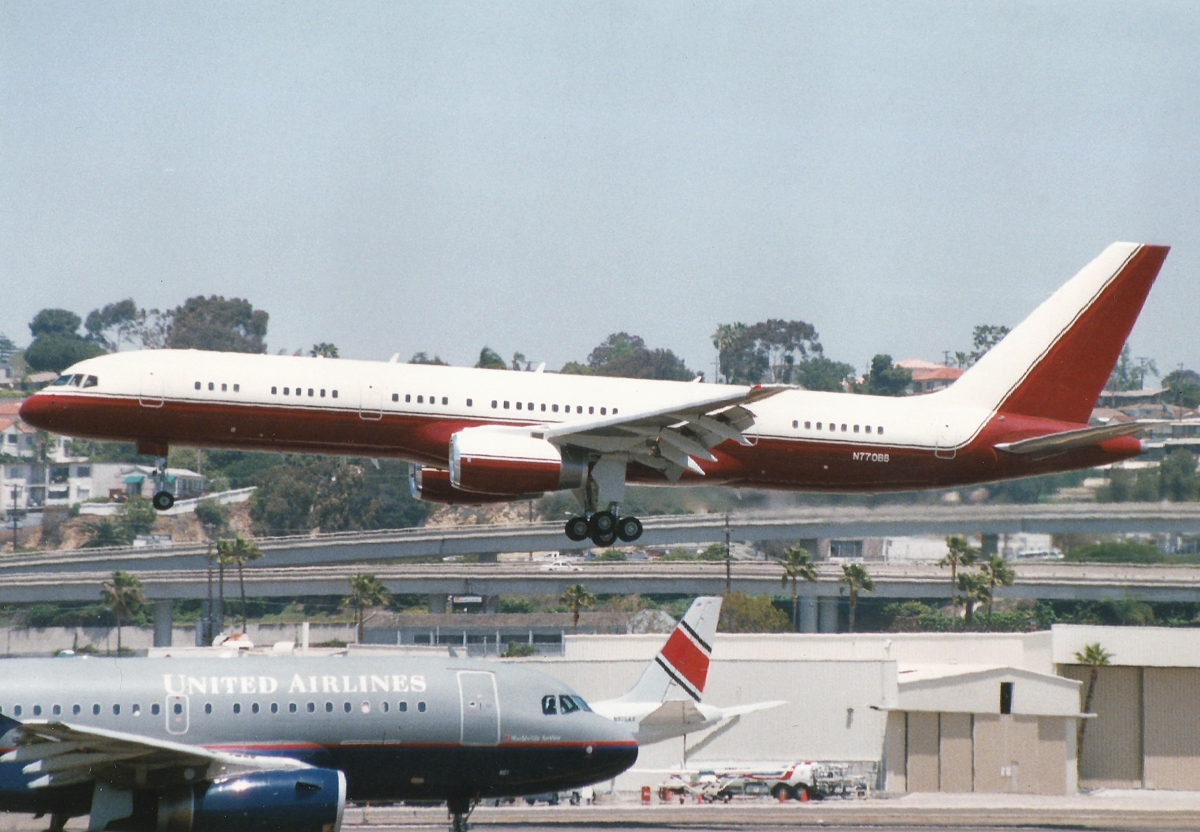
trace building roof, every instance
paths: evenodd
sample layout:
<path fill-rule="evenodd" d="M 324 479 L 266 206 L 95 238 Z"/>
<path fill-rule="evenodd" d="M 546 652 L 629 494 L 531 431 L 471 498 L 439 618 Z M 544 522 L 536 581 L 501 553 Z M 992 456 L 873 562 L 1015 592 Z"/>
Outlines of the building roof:
<path fill-rule="evenodd" d="M 1079 682 L 1054 675 L 1009 666 L 965 664 L 908 665 L 900 664 L 897 669 L 898 696 L 897 710 L 912 712 L 1000 713 L 1000 684 L 1012 684 L 1011 713 L 1042 716 L 1079 716 Z"/>
<path fill-rule="evenodd" d="M 956 367 L 938 366 L 931 368 L 912 369 L 911 374 L 913 382 L 923 381 L 944 380 L 952 382 L 960 377 L 966 371 Z"/>
<path fill-rule="evenodd" d="M 894 362 L 894 366 L 903 367 L 912 371 L 921 370 L 930 370 L 944 367 L 945 365 L 920 359 L 906 359 Z"/>

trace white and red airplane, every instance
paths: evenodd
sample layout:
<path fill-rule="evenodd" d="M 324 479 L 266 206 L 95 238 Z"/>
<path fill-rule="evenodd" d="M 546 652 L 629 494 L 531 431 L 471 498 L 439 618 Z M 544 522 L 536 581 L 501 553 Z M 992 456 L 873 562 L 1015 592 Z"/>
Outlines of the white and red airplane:
<path fill-rule="evenodd" d="M 1140 454 L 1137 423 L 1089 428 L 1088 418 L 1168 252 L 1168 247 L 1115 242 L 1041 305 L 954 384 L 930 395 L 900 398 L 807 391 L 780 387 L 719 385 L 299 357 L 165 350 L 116 353 L 79 362 L 23 404 L 20 418 L 47 431 L 78 437 L 138 443 L 139 452 L 158 456 L 161 470 L 169 445 L 404 459 L 414 463 L 413 491 L 424 500 L 467 504 L 506 501 L 557 490 L 573 490 L 583 510 L 566 524 L 568 538 L 604 545 L 638 538 L 642 523 L 620 511 L 627 482 L 666 485 L 716 484 L 781 490 L 880 491 L 949 487 L 1097 466 Z M 153 499 L 159 509 L 169 507 L 174 497 L 163 489 Z"/>

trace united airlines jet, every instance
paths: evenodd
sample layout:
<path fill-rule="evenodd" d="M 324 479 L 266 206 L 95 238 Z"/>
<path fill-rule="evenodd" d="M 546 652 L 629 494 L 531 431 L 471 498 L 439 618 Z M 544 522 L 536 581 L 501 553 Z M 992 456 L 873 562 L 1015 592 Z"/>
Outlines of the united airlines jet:
<path fill-rule="evenodd" d="M 1057 291 L 951 386 L 929 395 L 899 398 L 831 393 L 767 386 L 715 385 L 298 357 L 165 350 L 116 353 L 79 362 L 22 405 L 20 416 L 31 425 L 71 436 L 138 443 L 139 452 L 160 458 L 156 507 L 167 508 L 174 501 L 161 476 L 169 445 L 406 459 L 413 464 L 413 492 L 427 501 L 468 504 L 505 501 L 566 489 L 577 497 L 581 512 L 566 522 L 566 536 L 603 546 L 638 538 L 643 524 L 620 511 L 627 482 L 667 485 L 719 484 L 763 489 L 872 492 L 950 487 L 1097 466 L 1139 455 L 1138 423 L 1088 427 L 1089 416 L 1169 250 L 1162 246 L 1115 242 Z"/>
<path fill-rule="evenodd" d="M 0 758 L 0 811 L 50 814 L 52 832 L 60 832 L 71 816 L 89 815 L 89 830 L 119 829 L 140 832 L 336 832 L 340 827 L 346 801 L 447 801 L 457 831 L 478 799 L 565 790 L 614 777 L 636 761 L 637 746 L 627 729 L 595 713 L 577 693 L 547 675 L 520 666 L 466 660 L 396 657 L 247 657 L 235 659 L 14 659 L 6 661 L 0 684 L 0 741 L 7 750 Z"/>

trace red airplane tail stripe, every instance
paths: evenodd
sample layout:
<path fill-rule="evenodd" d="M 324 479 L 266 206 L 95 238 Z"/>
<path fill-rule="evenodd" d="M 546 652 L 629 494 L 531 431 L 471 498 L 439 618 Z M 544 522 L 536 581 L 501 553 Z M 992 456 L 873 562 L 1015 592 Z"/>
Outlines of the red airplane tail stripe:
<path fill-rule="evenodd" d="M 1002 401 L 999 411 L 1086 425 L 1098 397 L 1103 389 L 1169 250 L 1166 246 L 1142 245 L 1132 254 L 1120 270 L 1062 332 Z"/>
<path fill-rule="evenodd" d="M 698 697 L 704 690 L 709 663 L 709 654 L 677 627 L 672 633 L 659 655 L 667 667 L 694 689 L 693 697 Z"/>

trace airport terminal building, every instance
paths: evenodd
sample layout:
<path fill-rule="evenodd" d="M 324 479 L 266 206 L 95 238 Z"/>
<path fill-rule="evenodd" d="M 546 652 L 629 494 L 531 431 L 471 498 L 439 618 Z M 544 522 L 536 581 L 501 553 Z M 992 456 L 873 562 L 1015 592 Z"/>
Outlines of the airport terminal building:
<path fill-rule="evenodd" d="M 1056 625 L 1051 631 L 1009 634 L 961 634 L 717 635 L 704 701 L 720 706 L 786 699 L 782 707 L 750 713 L 711 730 L 643 748 L 637 765 L 614 783 L 622 791 L 656 784 L 684 766 L 694 769 L 730 764 L 812 761 L 849 763 L 879 789 L 891 792 L 1003 792 L 1059 795 L 1096 787 L 1200 790 L 1200 630 Z M 628 690 L 662 645 L 662 635 L 566 636 L 563 656 L 525 659 L 595 700 L 618 696 Z M 1111 655 L 1110 666 L 1098 668 L 1090 715 L 1081 711 L 1090 672 L 1074 655 L 1097 642 Z M 1076 754 L 1080 722 L 1086 721 L 1080 755 Z"/>

